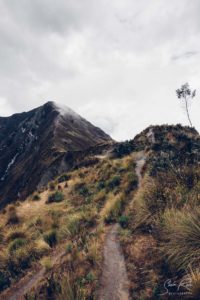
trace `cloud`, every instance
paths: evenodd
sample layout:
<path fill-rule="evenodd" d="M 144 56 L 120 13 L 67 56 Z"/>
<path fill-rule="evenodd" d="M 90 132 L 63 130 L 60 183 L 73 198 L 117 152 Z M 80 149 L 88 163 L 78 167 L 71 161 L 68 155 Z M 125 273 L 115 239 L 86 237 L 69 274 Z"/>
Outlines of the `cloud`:
<path fill-rule="evenodd" d="M 119 140 L 133 137 L 137 133 L 149 124 L 164 123 L 181 123 L 186 124 L 187 120 L 182 112 L 174 91 L 183 83 L 189 81 L 194 88 L 199 88 L 200 63 L 198 57 L 200 49 L 200 20 L 198 15 L 200 4 L 198 0 L 178 0 L 168 3 L 164 0 L 142 1 L 122 0 L 99 1 L 87 0 L 68 1 L 60 0 L 33 0 L 0 0 L 0 9 L 1 13 L 0 24 L 0 99 L 6 99 L 3 105 L 0 105 L 0 115 L 28 110 L 50 100 L 64 103 L 72 108 Z M 200 103 L 196 98 L 195 105 L 190 107 L 195 126 L 200 130 L 200 124 L 197 112 L 200 108 Z"/>

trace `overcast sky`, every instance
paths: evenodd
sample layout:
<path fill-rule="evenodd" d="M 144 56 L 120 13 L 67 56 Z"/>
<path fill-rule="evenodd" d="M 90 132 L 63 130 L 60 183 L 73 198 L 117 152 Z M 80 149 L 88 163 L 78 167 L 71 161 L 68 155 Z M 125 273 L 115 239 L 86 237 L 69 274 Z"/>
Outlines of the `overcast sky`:
<path fill-rule="evenodd" d="M 194 0 L 97 0 L 0 0 L 0 115 L 5 116 L 18 112 L 29 110 L 51 100 L 65 104 L 108 133 L 117 140 L 129 139 L 146 127 L 151 124 L 174 123 L 188 124 L 187 118 L 175 94 L 175 89 L 185 82 L 189 82 L 192 88 L 197 88 L 197 96 L 191 106 L 191 118 L 196 128 L 200 131 L 200 0 Z"/>

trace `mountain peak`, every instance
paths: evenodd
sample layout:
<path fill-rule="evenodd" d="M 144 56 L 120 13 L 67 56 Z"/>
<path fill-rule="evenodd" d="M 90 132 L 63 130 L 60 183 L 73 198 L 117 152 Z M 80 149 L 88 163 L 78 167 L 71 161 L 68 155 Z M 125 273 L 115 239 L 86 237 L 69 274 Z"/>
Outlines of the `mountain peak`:
<path fill-rule="evenodd" d="M 23 198 L 38 187 L 45 184 L 57 174 L 60 169 L 67 170 L 72 163 L 69 159 L 65 158 L 69 153 L 87 151 L 89 148 L 104 144 L 109 144 L 113 142 L 111 138 L 99 128 L 93 125 L 66 106 L 53 101 L 49 101 L 43 105 L 28 112 L 21 113 L 5 118 L 0 118 L 0 203 L 0 207 L 2 202 L 7 202 L 18 197 Z"/>
<path fill-rule="evenodd" d="M 49 101 L 44 105 L 49 106 L 54 110 L 57 111 L 60 115 L 65 116 L 70 115 L 74 117 L 81 118 L 78 114 L 69 107 L 64 104 L 59 103 L 54 101 Z"/>

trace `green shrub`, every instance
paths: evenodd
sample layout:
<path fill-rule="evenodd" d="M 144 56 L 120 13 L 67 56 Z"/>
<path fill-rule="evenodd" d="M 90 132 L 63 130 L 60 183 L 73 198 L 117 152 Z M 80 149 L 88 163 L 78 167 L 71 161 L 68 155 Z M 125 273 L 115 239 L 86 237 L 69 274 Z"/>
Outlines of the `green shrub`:
<path fill-rule="evenodd" d="M 128 186 L 129 190 L 131 190 L 137 187 L 138 185 L 138 178 L 136 174 L 132 172 L 128 173 L 127 180 L 128 178 Z"/>
<path fill-rule="evenodd" d="M 99 181 L 97 184 L 97 190 L 99 191 L 105 188 L 106 186 L 105 182 L 103 181 Z"/>
<path fill-rule="evenodd" d="M 8 210 L 7 223 L 8 224 L 12 225 L 17 224 L 18 224 L 20 220 L 17 214 L 16 209 L 14 206 L 10 206 Z"/>
<path fill-rule="evenodd" d="M 94 274 L 92 273 L 94 272 L 89 272 L 86 276 L 86 281 L 90 283 L 94 281 L 96 278 Z"/>
<path fill-rule="evenodd" d="M 10 253 L 10 255 L 7 264 L 7 269 L 10 273 L 12 277 L 15 277 L 22 273 L 23 270 L 28 268 L 32 265 L 31 264 L 33 260 L 34 262 L 35 258 L 38 258 L 37 253 L 33 244 L 31 244 L 25 243 L 22 247 L 22 244 L 16 249 L 14 253 Z"/>
<path fill-rule="evenodd" d="M 121 158 L 122 157 L 129 154 L 134 151 L 134 145 L 132 141 L 128 141 L 127 139 L 127 141 L 120 143 L 118 143 L 115 147 L 113 152 L 114 152 L 115 157 Z"/>
<path fill-rule="evenodd" d="M 58 183 L 61 183 L 70 179 L 70 176 L 68 174 L 65 174 L 61 175 L 58 179 Z"/>
<path fill-rule="evenodd" d="M 121 176 L 116 176 L 118 175 L 115 176 L 109 180 L 107 184 L 108 188 L 112 190 L 120 185 L 120 180 L 121 182 L 120 177 Z"/>
<path fill-rule="evenodd" d="M 60 191 L 56 191 L 55 193 L 51 194 L 48 198 L 47 203 L 60 202 L 64 200 L 64 196 L 62 192 Z"/>
<path fill-rule="evenodd" d="M 84 185 L 84 186 L 79 189 L 79 194 L 84 197 L 86 197 L 90 195 L 90 193 L 88 187 Z"/>
<path fill-rule="evenodd" d="M 55 246 L 57 243 L 58 239 L 57 235 L 57 231 L 54 229 L 52 230 L 51 230 L 45 234 L 44 235 L 44 241 L 51 247 Z"/>
<path fill-rule="evenodd" d="M 118 221 L 119 221 L 120 226 L 123 228 L 127 228 L 128 227 L 128 223 L 129 219 L 128 216 L 123 215 L 121 216 L 120 216 Z"/>
<path fill-rule="evenodd" d="M 35 201 L 39 201 L 41 199 L 39 194 L 34 194 L 32 200 Z"/>
<path fill-rule="evenodd" d="M 27 244 L 27 240 L 24 238 L 16 238 L 15 240 L 10 243 L 9 248 L 9 252 L 11 253 L 24 246 Z"/>

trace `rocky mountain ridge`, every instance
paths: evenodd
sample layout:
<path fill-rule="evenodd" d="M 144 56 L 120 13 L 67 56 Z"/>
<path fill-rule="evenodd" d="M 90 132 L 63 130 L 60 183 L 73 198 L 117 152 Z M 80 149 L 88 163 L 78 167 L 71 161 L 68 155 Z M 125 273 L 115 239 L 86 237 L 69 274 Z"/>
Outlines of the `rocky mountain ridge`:
<path fill-rule="evenodd" d="M 94 126 L 83 118 L 67 107 L 61 107 L 53 102 L 48 102 L 40 107 L 27 112 L 16 114 L 9 117 L 0 117 L 0 206 L 17 199 L 24 199 L 27 195 L 48 182 L 55 175 L 63 172 L 70 168 L 73 163 L 71 153 L 78 153 L 98 145 L 114 143 L 112 139 L 100 129 Z"/>

